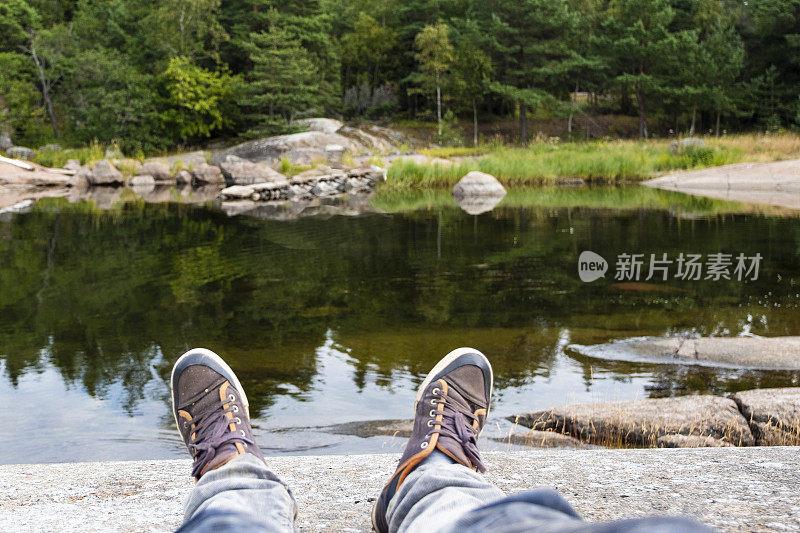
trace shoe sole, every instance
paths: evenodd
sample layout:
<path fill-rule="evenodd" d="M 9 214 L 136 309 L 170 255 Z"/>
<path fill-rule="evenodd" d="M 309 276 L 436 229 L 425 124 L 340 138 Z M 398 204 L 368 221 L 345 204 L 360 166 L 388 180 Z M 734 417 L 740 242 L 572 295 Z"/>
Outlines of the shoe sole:
<path fill-rule="evenodd" d="M 480 351 L 472 348 L 464 347 L 453 350 L 442 358 L 431 370 L 419 388 L 414 403 L 414 413 L 415 417 L 417 406 L 425 390 L 431 382 L 451 365 L 454 361 L 463 356 L 469 354 L 474 354 L 478 356 L 488 369 L 490 378 L 486 417 L 488 420 L 489 410 L 489 405 L 493 391 L 493 369 L 487 357 Z M 372 532 L 378 532 L 376 516 L 378 500 L 372 506 L 371 516 L 372 526 Z"/>
<path fill-rule="evenodd" d="M 175 403 L 175 378 L 176 370 L 197 364 L 201 364 L 209 367 L 225 377 L 239 393 L 248 418 L 250 420 L 249 407 L 249 403 L 244 390 L 237 376 L 227 363 L 218 355 L 210 350 L 202 348 L 195 348 L 184 353 L 174 364 L 171 372 L 170 383 L 173 417 L 177 428 L 180 427 L 177 417 L 177 407 Z"/>

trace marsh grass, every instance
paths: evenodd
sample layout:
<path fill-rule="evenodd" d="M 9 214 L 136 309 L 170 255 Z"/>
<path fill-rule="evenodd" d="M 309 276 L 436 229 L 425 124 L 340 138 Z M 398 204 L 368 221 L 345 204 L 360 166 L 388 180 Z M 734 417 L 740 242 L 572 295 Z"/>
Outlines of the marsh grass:
<path fill-rule="evenodd" d="M 586 444 L 601 446 L 611 448 L 650 448 L 665 447 L 658 439 L 665 436 L 677 436 L 710 438 L 728 445 L 741 446 L 752 444 L 744 439 L 741 426 L 737 424 L 727 424 L 721 427 L 713 424 L 715 413 L 706 413 L 704 417 L 698 417 L 698 425 L 665 426 L 636 419 L 623 412 L 611 412 L 604 418 L 593 419 L 582 422 L 550 412 L 549 414 L 540 414 L 535 420 L 522 422 L 518 416 L 512 422 L 525 426 L 535 435 L 535 431 L 554 432 L 573 437 Z"/>
<path fill-rule="evenodd" d="M 705 168 L 748 161 L 772 161 L 800 157 L 800 137 L 794 134 L 773 135 L 746 135 L 705 139 L 707 146 L 686 148 L 673 155 L 667 141 L 627 141 L 575 143 L 561 143 L 550 140 L 537 141 L 526 147 L 491 146 L 472 148 L 447 148 L 424 151 L 426 155 L 433 157 L 451 157 L 484 155 L 476 160 L 457 161 L 452 164 L 423 164 L 400 158 L 390 166 L 384 187 L 390 189 L 408 189 L 449 188 L 468 172 L 475 170 L 491 174 L 507 187 L 553 185 L 566 178 L 577 178 L 593 183 L 620 183 L 641 181 L 669 171 Z"/>

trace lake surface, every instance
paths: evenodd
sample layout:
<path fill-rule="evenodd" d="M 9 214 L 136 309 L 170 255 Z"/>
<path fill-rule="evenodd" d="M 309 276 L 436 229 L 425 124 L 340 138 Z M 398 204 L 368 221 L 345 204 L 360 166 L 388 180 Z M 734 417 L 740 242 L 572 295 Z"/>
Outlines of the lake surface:
<path fill-rule="evenodd" d="M 238 373 L 250 399 L 257 441 L 267 454 L 399 451 L 405 440 L 389 436 L 360 437 L 343 433 L 334 425 L 358 421 L 410 418 L 415 388 L 439 357 L 458 346 L 474 346 L 488 355 L 495 369 L 496 394 L 483 448 L 508 448 L 494 439 L 514 429 L 504 416 L 573 401 L 614 400 L 799 385 L 799 372 L 724 369 L 607 361 L 580 356 L 567 347 L 644 335 L 708 334 L 800 335 L 800 219 L 796 214 L 636 188 L 526 191 L 511 193 L 494 211 L 475 216 L 462 212 L 447 194 L 383 195 L 371 199 L 374 212 L 351 216 L 323 215 L 285 220 L 229 215 L 211 204 L 120 202 L 106 211 L 86 201 L 42 200 L 32 212 L 0 219 L 0 399 L 9 422 L 0 437 L 0 463 L 185 457 L 170 414 L 168 378 L 172 363 L 189 347 L 204 346 L 221 353 Z M 762 255 L 758 279 L 682 280 L 614 280 L 616 257 L 624 253 L 676 257 L 681 253 Z M 595 251 L 611 263 L 605 277 L 586 284 L 578 278 L 577 259 L 582 250 Z"/>

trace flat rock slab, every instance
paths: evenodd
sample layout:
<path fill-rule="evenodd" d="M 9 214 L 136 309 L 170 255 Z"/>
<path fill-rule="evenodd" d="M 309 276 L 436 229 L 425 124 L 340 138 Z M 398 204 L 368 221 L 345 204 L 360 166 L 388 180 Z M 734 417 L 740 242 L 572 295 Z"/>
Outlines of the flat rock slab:
<path fill-rule="evenodd" d="M 672 338 L 640 337 L 588 346 L 574 344 L 567 347 L 585 356 L 614 360 L 661 363 L 672 363 L 739 368 L 752 368 L 778 370 L 800 370 L 800 337 L 784 336 L 782 337 L 732 337 Z"/>
<path fill-rule="evenodd" d="M 732 399 L 709 395 L 696 395 L 670 398 L 646 399 L 622 402 L 604 402 L 566 405 L 510 417 L 511 421 L 536 430 L 555 431 L 570 435 L 586 443 L 615 446 L 640 446 L 653 447 L 658 445 L 658 439 L 666 435 L 689 435 L 714 438 L 739 446 L 750 446 L 756 443 L 747 422 Z"/>
<path fill-rule="evenodd" d="M 731 396 L 748 422 L 758 445 L 766 446 L 785 445 L 800 445 L 800 388 L 776 388 L 772 389 L 758 389 L 736 393 Z"/>
<path fill-rule="evenodd" d="M 644 182 L 645 186 L 734 201 L 760 203 L 800 209 L 800 160 L 792 160 L 768 163 L 744 163 L 701 170 L 675 173 Z"/>
<path fill-rule="evenodd" d="M 800 531 L 800 469 L 796 468 L 800 449 L 792 447 L 633 450 L 542 450 L 486 453 L 487 478 L 509 494 L 542 486 L 554 487 L 590 522 L 658 514 L 689 515 L 724 531 Z M 172 531 L 181 523 L 183 503 L 192 487 L 189 460 L 0 466 L 0 531 Z M 299 503 L 299 531 L 368 531 L 371 502 L 396 466 L 397 454 L 378 455 L 276 457 L 268 459 L 271 468 L 290 485 Z"/>

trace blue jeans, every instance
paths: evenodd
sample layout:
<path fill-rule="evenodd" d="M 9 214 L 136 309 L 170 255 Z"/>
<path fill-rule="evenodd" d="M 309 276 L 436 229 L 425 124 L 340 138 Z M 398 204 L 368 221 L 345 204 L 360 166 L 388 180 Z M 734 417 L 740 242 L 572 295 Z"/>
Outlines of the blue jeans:
<path fill-rule="evenodd" d="M 391 532 L 466 533 L 489 531 L 503 533 L 534 531 L 545 533 L 690 533 L 714 531 L 692 520 L 667 517 L 640 518 L 596 524 L 584 522 L 567 502 L 552 489 L 540 489 L 506 496 L 479 474 L 454 462 L 441 452 L 435 451 L 406 478 L 389 504 L 387 516 Z M 297 505 L 288 488 L 259 460 L 248 453 L 202 476 L 189 497 L 181 532 L 224 532 L 228 531 L 279 532 L 293 531 Z"/>

